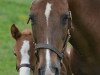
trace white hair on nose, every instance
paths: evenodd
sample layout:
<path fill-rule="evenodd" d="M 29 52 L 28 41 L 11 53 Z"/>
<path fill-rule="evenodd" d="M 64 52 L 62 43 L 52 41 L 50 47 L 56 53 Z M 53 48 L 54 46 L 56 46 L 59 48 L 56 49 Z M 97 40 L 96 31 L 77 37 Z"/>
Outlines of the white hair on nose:
<path fill-rule="evenodd" d="M 29 41 L 28 40 L 24 40 L 23 43 L 22 47 L 20 51 L 21 55 L 21 61 L 20 65 L 23 64 L 30 64 L 29 59 L 30 59 L 29 56 L 28 52 L 30 48 Z M 30 75 L 30 68 L 26 67 L 21 67 L 19 71 L 19 75 Z"/>
<path fill-rule="evenodd" d="M 50 63 L 51 58 L 50 57 L 50 53 L 49 49 L 46 49 L 46 68 L 45 75 L 48 75 L 52 73 L 52 75 L 55 75 L 55 73 L 51 72 L 50 68 L 51 62 Z M 45 13 L 47 25 L 48 27 L 48 20 L 50 15 L 51 9 L 52 4 L 51 4 L 47 2 L 46 9 L 45 8 Z M 47 44 L 49 44 L 48 37 L 47 39 Z"/>

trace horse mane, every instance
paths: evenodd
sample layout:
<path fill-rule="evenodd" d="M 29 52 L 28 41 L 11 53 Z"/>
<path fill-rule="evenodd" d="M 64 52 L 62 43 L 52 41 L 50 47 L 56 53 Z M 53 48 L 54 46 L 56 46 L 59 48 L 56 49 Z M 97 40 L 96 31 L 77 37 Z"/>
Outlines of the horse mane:
<path fill-rule="evenodd" d="M 32 30 L 30 29 L 26 29 L 21 33 L 24 34 L 28 35 L 32 34 Z"/>

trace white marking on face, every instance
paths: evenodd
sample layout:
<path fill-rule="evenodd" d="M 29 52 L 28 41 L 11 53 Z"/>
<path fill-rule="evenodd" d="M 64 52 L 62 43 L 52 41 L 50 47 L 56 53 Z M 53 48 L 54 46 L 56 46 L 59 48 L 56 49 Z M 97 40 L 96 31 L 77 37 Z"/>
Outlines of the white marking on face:
<path fill-rule="evenodd" d="M 47 48 L 46 50 L 46 68 L 49 68 L 50 63 L 51 64 L 50 60 L 51 60 L 50 56 L 50 52 Z"/>
<path fill-rule="evenodd" d="M 46 49 L 46 68 L 50 69 L 49 68 L 50 63 L 51 64 L 50 60 L 51 60 L 50 56 L 50 52 L 49 49 Z M 47 44 L 49 44 L 48 37 L 47 39 Z"/>
<path fill-rule="evenodd" d="M 30 48 L 29 41 L 28 40 L 24 40 L 23 43 L 22 47 L 20 51 L 21 55 L 21 61 L 20 65 L 23 64 L 30 64 L 29 60 L 30 58 L 28 52 Z M 30 75 L 30 68 L 26 67 L 21 67 L 19 71 L 19 75 Z"/>
<path fill-rule="evenodd" d="M 30 75 L 30 68 L 26 67 L 21 67 L 19 71 L 19 75 Z"/>
<path fill-rule="evenodd" d="M 50 14 L 51 8 L 51 4 L 49 3 L 47 3 L 45 13 L 46 18 L 47 22 L 47 26 L 48 24 L 48 19 Z M 51 62 L 50 61 L 50 52 L 47 48 L 46 50 L 46 66 L 48 69 Z M 48 37 L 47 38 L 47 44 L 49 44 Z"/>
<path fill-rule="evenodd" d="M 51 62 L 50 54 L 50 50 L 48 49 L 46 49 L 46 68 L 45 75 L 51 75 L 49 74 L 54 75 L 56 74 L 52 72 L 50 68 Z M 51 4 L 49 3 L 47 3 L 45 13 L 47 25 L 48 27 L 48 20 L 50 15 L 51 9 Z M 47 38 L 47 44 L 49 44 L 48 37 Z"/>
<path fill-rule="evenodd" d="M 71 49 L 69 48 L 67 48 L 67 52 L 69 56 L 70 54 Z"/>
<path fill-rule="evenodd" d="M 46 49 L 46 68 L 45 75 L 54 75 L 56 74 L 52 72 L 50 68 L 51 63 L 50 59 L 51 61 L 50 54 L 50 50 L 48 49 Z"/>
<path fill-rule="evenodd" d="M 25 63 L 29 64 L 29 56 L 28 52 L 30 48 L 29 41 L 28 40 L 24 40 L 23 43 L 21 50 L 20 49 L 21 55 L 21 64 L 25 64 Z"/>
<path fill-rule="evenodd" d="M 52 4 L 48 3 L 47 3 L 45 11 L 45 13 L 47 24 L 48 26 L 48 20 L 50 15 L 51 9 Z"/>

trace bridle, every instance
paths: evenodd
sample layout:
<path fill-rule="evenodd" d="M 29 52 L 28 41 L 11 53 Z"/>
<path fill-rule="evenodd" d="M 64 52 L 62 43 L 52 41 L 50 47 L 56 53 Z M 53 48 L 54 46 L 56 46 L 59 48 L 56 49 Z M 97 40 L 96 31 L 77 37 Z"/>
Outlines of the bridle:
<path fill-rule="evenodd" d="M 63 50 L 60 50 L 49 44 L 40 43 L 36 44 L 35 45 L 35 52 L 37 57 L 38 55 L 38 50 L 41 49 L 50 49 L 48 50 L 52 51 L 57 54 L 61 61 L 62 58 L 63 60 L 64 53 L 67 47 L 67 43 L 69 42 L 71 35 L 70 36 L 70 31 L 72 23 L 72 18 L 71 11 L 68 11 L 68 29 L 67 34 L 65 38 L 64 43 L 62 49 Z"/>
<path fill-rule="evenodd" d="M 18 72 L 20 68 L 25 67 L 30 68 L 34 73 L 35 66 L 34 66 L 30 64 L 19 64 L 21 65 L 16 65 L 16 69 Z"/>

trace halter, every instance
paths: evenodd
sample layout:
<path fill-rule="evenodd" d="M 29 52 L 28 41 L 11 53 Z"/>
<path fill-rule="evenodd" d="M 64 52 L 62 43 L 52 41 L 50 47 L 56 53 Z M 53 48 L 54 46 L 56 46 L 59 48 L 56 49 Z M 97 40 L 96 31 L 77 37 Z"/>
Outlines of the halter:
<path fill-rule="evenodd" d="M 40 49 L 48 49 L 54 52 L 61 58 L 63 58 L 63 56 L 62 52 L 61 52 L 57 49 L 51 45 L 49 44 L 47 44 L 39 43 L 35 45 L 35 49 L 37 54 L 37 50 Z"/>
<path fill-rule="evenodd" d="M 68 31 L 66 32 L 68 32 L 66 37 L 65 38 L 62 50 L 61 51 L 58 49 L 49 44 L 39 43 L 35 45 L 36 55 L 37 56 L 38 56 L 37 53 L 39 49 L 50 49 L 48 50 L 52 51 L 57 54 L 60 59 L 62 59 L 64 55 L 64 53 L 67 47 L 67 44 L 70 39 L 71 35 L 70 34 L 70 30 L 72 23 L 72 18 L 71 11 L 68 11 Z M 29 20 L 28 19 L 28 21 L 29 21 Z"/>
<path fill-rule="evenodd" d="M 20 65 L 16 65 L 16 69 L 18 72 L 20 68 L 25 67 L 30 68 L 34 73 L 35 66 L 33 66 L 30 64 L 22 64 Z"/>

